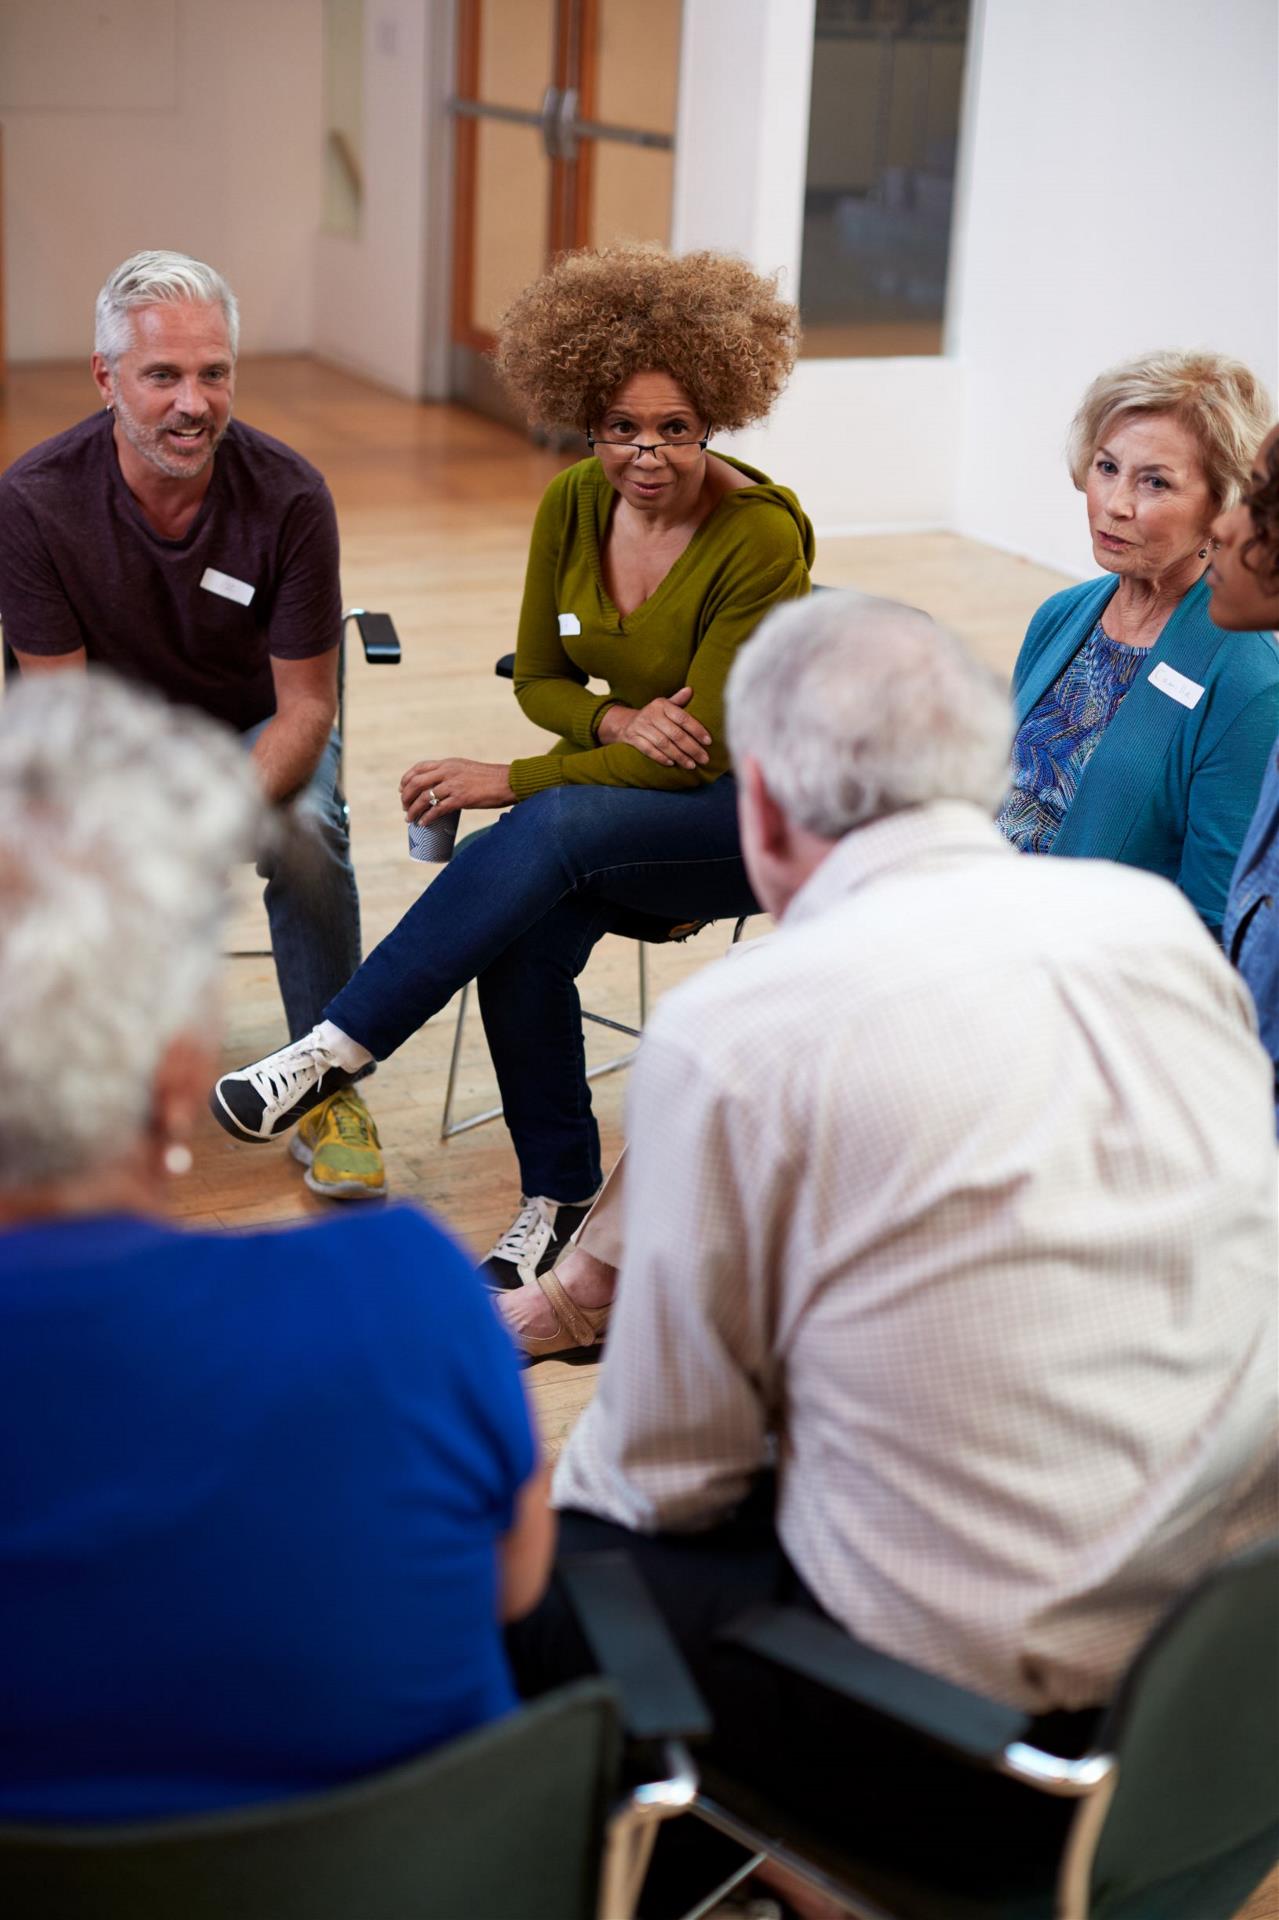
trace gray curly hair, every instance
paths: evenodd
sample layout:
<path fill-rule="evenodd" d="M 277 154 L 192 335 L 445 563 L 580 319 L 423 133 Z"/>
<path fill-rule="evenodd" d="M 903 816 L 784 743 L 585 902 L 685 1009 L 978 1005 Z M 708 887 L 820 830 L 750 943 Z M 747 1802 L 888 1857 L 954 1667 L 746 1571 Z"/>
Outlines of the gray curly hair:
<path fill-rule="evenodd" d="M 170 1039 L 199 1017 L 219 963 L 219 935 L 229 865 L 253 852 L 266 814 L 250 760 L 232 735 L 201 714 L 170 708 L 156 698 L 93 669 L 24 678 L 0 703 L 0 1085 L 0 1191 L 89 1172 L 119 1156 L 147 1122 L 154 1072 Z"/>

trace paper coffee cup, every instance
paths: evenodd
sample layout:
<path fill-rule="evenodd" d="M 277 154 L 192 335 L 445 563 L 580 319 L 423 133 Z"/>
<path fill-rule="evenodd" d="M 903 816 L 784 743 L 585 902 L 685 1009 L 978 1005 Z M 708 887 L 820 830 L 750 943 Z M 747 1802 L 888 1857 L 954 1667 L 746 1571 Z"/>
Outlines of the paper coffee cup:
<path fill-rule="evenodd" d="M 408 845 L 410 857 L 419 862 L 447 863 L 452 857 L 460 813 L 455 811 L 438 818 L 430 824 L 408 823 Z"/>

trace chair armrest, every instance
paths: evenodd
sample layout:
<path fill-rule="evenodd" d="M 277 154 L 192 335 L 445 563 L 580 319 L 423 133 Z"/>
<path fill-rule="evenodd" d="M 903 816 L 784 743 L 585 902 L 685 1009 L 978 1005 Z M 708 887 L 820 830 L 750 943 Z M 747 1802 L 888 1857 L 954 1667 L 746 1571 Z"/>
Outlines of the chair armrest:
<path fill-rule="evenodd" d="M 514 652 L 510 652 L 499 657 L 496 662 L 494 670 L 496 676 L 510 680 L 514 678 L 516 656 Z"/>
<path fill-rule="evenodd" d="M 402 656 L 401 645 L 391 616 L 385 613 L 368 611 L 362 608 L 351 608 L 344 613 L 343 621 L 354 620 L 361 637 L 365 659 L 370 664 L 399 664 Z"/>
<path fill-rule="evenodd" d="M 1002 1761 L 1006 1746 L 1022 1740 L 1032 1724 L 1029 1715 L 953 1684 L 861 1644 L 832 1623 L 799 1609 L 767 1606 L 749 1610 L 721 1630 L 716 1639 L 744 1649 L 778 1667 L 805 1678 L 859 1706 L 878 1713 L 976 1763 L 994 1767 Z"/>
<path fill-rule="evenodd" d="M 602 1673 L 613 1681 L 621 1696 L 623 1721 L 627 1734 L 635 1740 L 680 1740 L 706 1737 L 710 1730 L 710 1715 L 684 1660 L 648 1590 L 625 1551 L 566 1554 L 557 1562 L 557 1574 Z"/>

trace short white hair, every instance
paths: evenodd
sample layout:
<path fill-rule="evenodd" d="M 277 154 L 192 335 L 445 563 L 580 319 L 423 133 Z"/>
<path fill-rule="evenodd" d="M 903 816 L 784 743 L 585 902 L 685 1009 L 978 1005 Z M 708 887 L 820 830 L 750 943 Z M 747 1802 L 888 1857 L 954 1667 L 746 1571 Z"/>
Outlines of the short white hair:
<path fill-rule="evenodd" d="M 758 762 L 769 791 L 791 820 L 823 838 L 834 840 L 875 819 L 938 800 L 966 801 L 993 813 L 1006 789 L 1011 732 L 1010 702 L 996 679 L 957 638 L 921 611 L 889 600 L 847 591 L 826 591 L 775 609 L 741 651 L 728 678 L 727 735 L 735 763 L 749 756 Z"/>
<path fill-rule="evenodd" d="M 237 299 L 223 276 L 210 266 L 187 255 L 169 250 L 144 250 L 133 255 L 113 271 L 96 297 L 94 348 L 113 368 L 133 344 L 132 313 L 137 309 L 154 304 L 186 302 L 220 304 L 225 319 L 232 361 L 238 356 L 239 314 Z"/>
<path fill-rule="evenodd" d="M 253 852 L 266 812 L 249 758 L 231 732 L 199 713 L 179 710 L 98 670 L 24 677 L 0 706 L 0 1191 L 84 1173 L 122 1156 L 148 1121 L 155 1070 L 169 1041 L 202 1017 L 219 959 L 228 867 Z"/>

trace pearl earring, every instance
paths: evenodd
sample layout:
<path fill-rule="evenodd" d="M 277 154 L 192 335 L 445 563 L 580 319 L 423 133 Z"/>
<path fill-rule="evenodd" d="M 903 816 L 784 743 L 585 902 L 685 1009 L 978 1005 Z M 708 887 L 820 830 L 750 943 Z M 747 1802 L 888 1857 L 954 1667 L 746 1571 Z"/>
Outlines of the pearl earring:
<path fill-rule="evenodd" d="M 191 1172 L 194 1164 L 194 1156 L 189 1146 L 183 1142 L 173 1141 L 166 1145 L 163 1154 L 163 1162 L 165 1170 L 170 1176 L 181 1177 Z"/>

